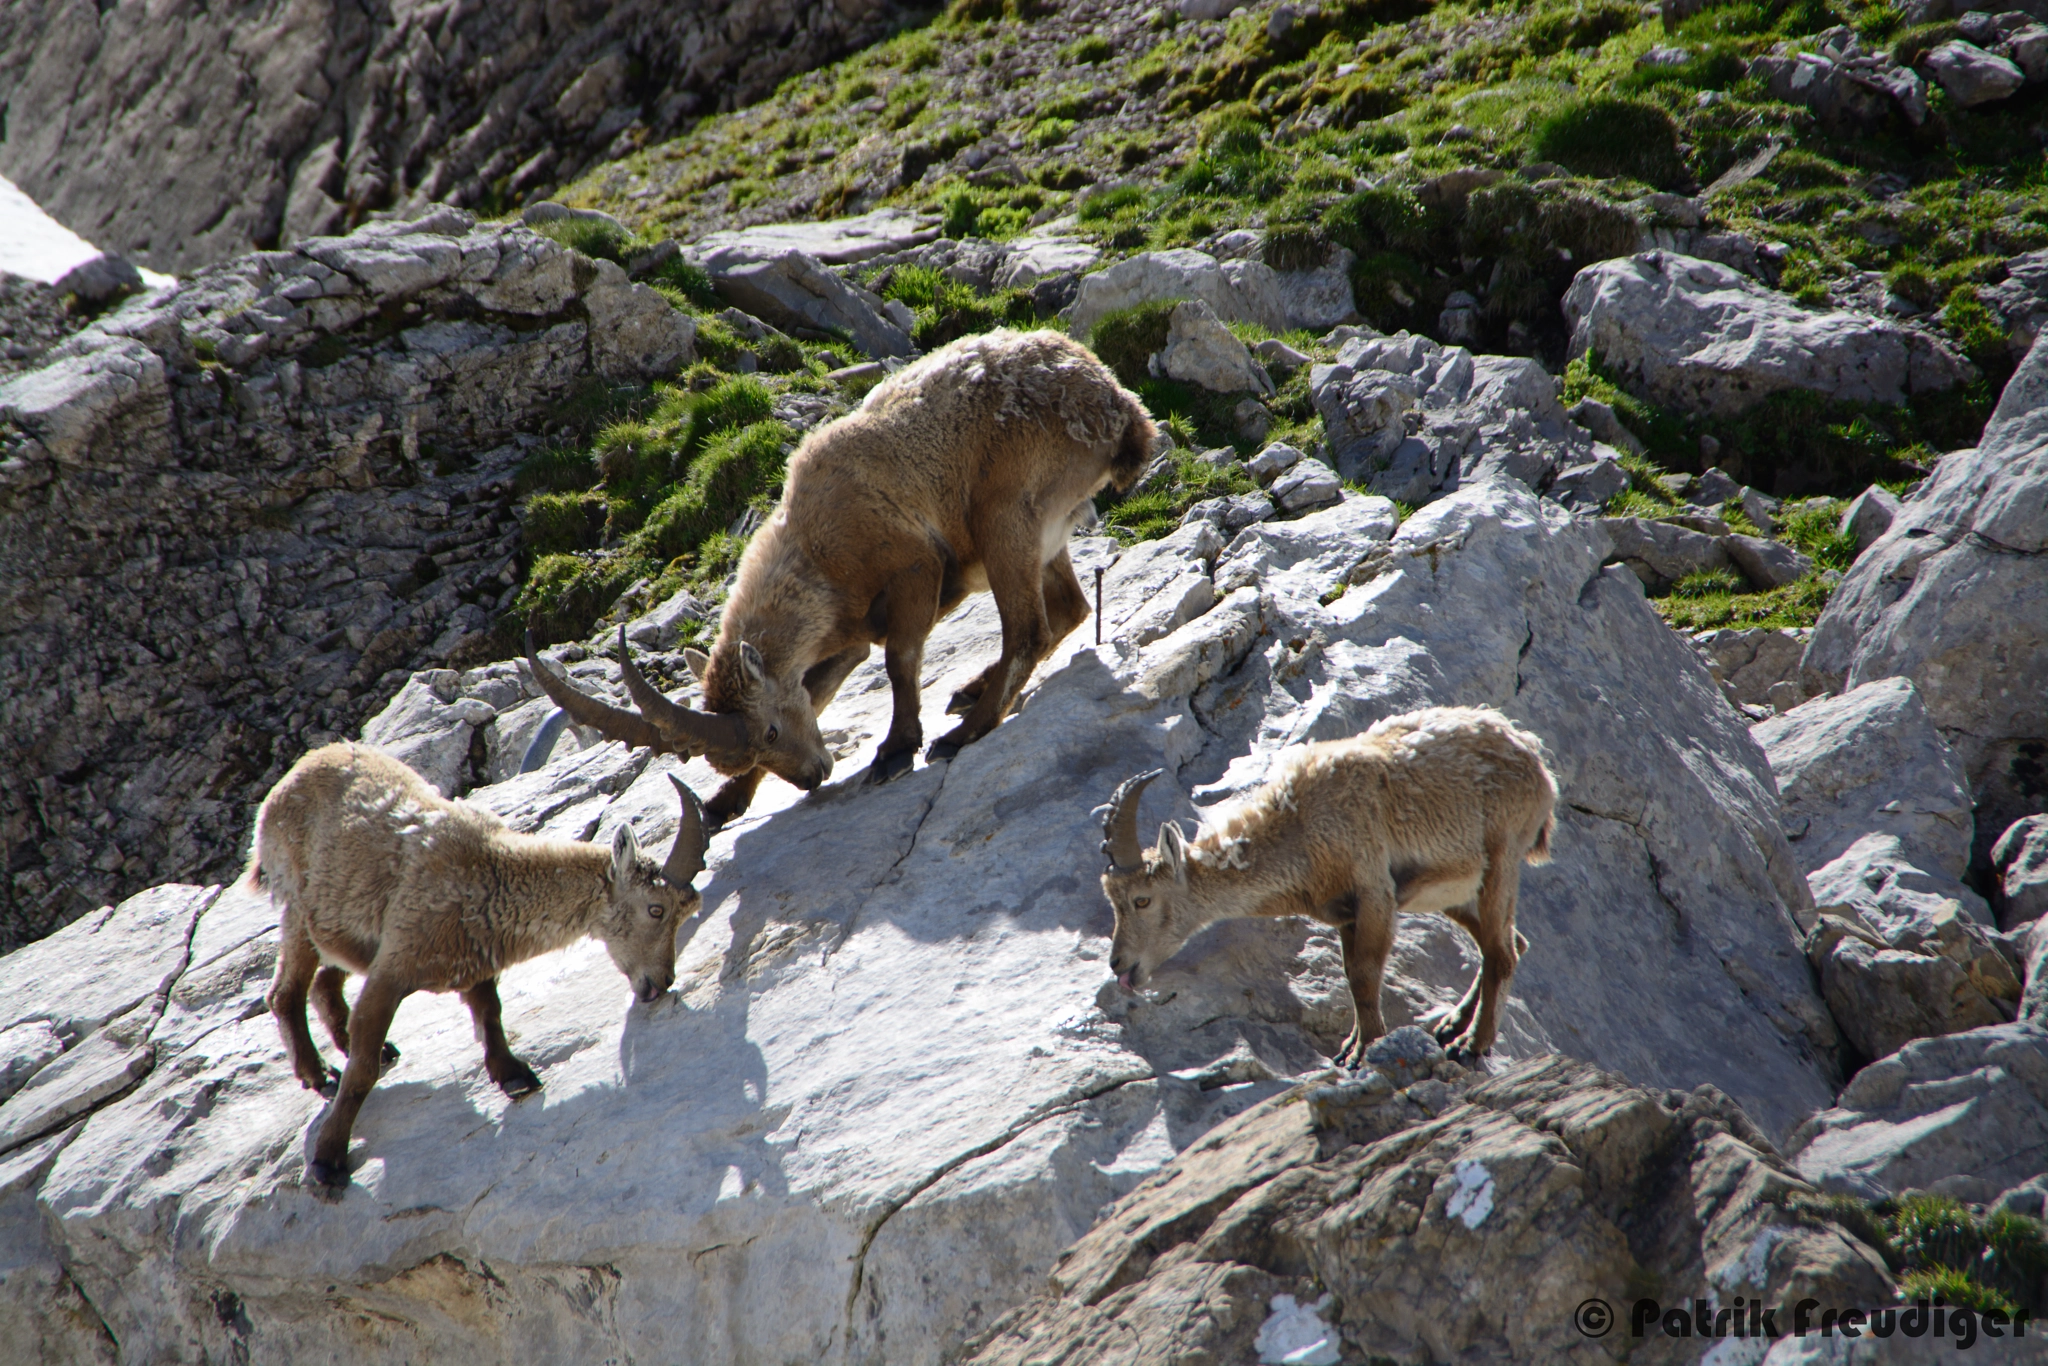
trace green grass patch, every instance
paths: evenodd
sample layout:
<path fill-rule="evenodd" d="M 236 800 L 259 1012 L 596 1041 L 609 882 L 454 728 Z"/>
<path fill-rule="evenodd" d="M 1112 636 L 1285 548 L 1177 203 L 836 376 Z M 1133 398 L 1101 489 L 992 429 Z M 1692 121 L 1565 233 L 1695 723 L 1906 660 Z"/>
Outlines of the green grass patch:
<path fill-rule="evenodd" d="M 1555 162 L 1581 174 L 1597 177 L 1630 177 L 1660 189 L 1679 189 L 1687 179 L 1677 122 L 1661 107 L 1646 100 L 1609 96 L 1596 96 L 1571 102 L 1543 119 L 1531 131 L 1528 145 L 1535 159 Z"/>
<path fill-rule="evenodd" d="M 1150 356 L 1164 347 L 1170 326 L 1171 314 L 1178 301 L 1154 301 L 1107 313 L 1097 320 L 1089 338 L 1089 344 L 1099 358 L 1128 386 L 1137 387 L 1150 380 L 1148 365 Z"/>
<path fill-rule="evenodd" d="M 1102 510 L 1103 519 L 1110 531 L 1123 545 L 1156 538 L 1174 531 L 1190 506 L 1207 499 L 1251 492 L 1256 486 L 1240 464 L 1221 468 L 1198 459 L 1187 450 L 1177 451 L 1170 474 L 1156 486 L 1114 502 Z"/>

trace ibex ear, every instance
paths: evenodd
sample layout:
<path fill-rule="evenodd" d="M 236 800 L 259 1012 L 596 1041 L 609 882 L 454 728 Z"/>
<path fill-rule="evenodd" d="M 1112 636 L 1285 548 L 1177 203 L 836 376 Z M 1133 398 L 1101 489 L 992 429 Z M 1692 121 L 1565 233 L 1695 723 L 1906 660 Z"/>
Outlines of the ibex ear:
<path fill-rule="evenodd" d="M 705 680 L 710 666 L 710 659 L 708 655 L 693 647 L 686 647 L 683 652 L 686 663 L 700 684 Z"/>
<path fill-rule="evenodd" d="M 612 856 L 611 875 L 614 885 L 618 885 L 636 866 L 639 858 L 639 848 L 636 836 L 630 825 L 622 823 L 615 831 L 612 843 Z"/>
<path fill-rule="evenodd" d="M 765 680 L 765 663 L 760 653 L 751 643 L 742 641 L 740 648 L 740 658 L 749 687 L 758 687 Z"/>
<path fill-rule="evenodd" d="M 1171 873 L 1177 884 L 1185 885 L 1187 877 L 1187 854 L 1183 834 L 1177 822 L 1169 821 L 1161 824 L 1157 848 L 1162 865 Z"/>

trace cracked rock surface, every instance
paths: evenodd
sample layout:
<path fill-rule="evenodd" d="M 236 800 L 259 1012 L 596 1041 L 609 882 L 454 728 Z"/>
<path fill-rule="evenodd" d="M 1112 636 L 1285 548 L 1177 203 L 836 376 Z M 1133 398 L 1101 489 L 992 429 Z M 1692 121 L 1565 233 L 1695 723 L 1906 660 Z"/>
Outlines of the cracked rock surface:
<path fill-rule="evenodd" d="M 609 262 L 592 262 L 525 228 L 478 224 L 463 211 L 443 210 L 236 260 L 111 311 L 44 354 L 40 367 L 0 383 L 0 676 L 8 679 L 6 761 L 0 763 L 0 841 L 9 873 L 0 888 L 0 947 L 20 943 L 154 882 L 224 880 L 241 861 L 255 794 L 308 747 L 353 731 L 423 666 L 480 662 L 489 622 L 510 600 L 518 576 L 512 478 L 544 417 L 581 380 L 636 381 L 669 372 L 692 355 L 694 323 Z"/>
<path fill-rule="evenodd" d="M 1041 667 L 1015 716 L 959 755 L 872 789 L 859 782 L 891 710 L 879 656 L 858 668 L 821 721 L 840 776 L 808 797 L 774 780 L 712 844 L 701 917 L 685 930 L 675 993 L 638 1006 L 595 941 L 514 968 L 501 981 L 507 1031 L 546 1089 L 515 1105 L 484 1078 L 468 1015 L 455 997 L 409 998 L 391 1033 L 403 1054 L 363 1107 L 346 1195 L 330 1204 L 302 1186 L 305 1143 L 324 1102 L 295 1083 L 262 1000 L 274 957 L 274 913 L 247 890 L 163 889 L 159 946 L 109 959 L 90 1002 L 41 983 L 154 902 L 133 901 L 0 960 L 19 1063 L 0 1127 L 36 1107 L 0 1160 L 0 1216 L 24 1232 L 0 1314 L 86 1359 L 111 1339 L 121 1359 L 467 1360 L 484 1343 L 517 1344 L 524 1360 L 940 1362 L 1027 1300 L 1102 1211 L 1224 1123 L 1325 1069 L 1351 1018 L 1333 934 L 1303 921 L 1225 922 L 1197 937 L 1135 998 L 1110 982 L 1095 806 L 1130 772 L 1163 765 L 1143 818 L 1185 817 L 1261 781 L 1278 750 L 1428 703 L 1493 703 L 1546 739 L 1564 787 L 1553 864 L 1523 876 L 1520 923 L 1533 945 L 1514 982 L 1494 1069 L 1563 1049 L 1653 1087 L 1719 1087 L 1776 1137 L 1831 1099 L 1836 1035 L 1798 952 L 1806 889 L 1782 837 L 1765 759 L 1690 647 L 1658 621 L 1595 527 L 1513 485 L 1477 480 L 1399 524 L 1388 501 L 1354 494 L 1300 520 L 1256 523 L 1228 539 L 1205 521 L 1117 557 L 1106 540 L 1073 543 L 1081 576 L 1106 563 L 1104 646 L 1083 625 Z M 658 848 L 676 817 L 667 757 L 563 745 L 546 767 L 472 792 L 518 827 L 604 841 L 621 821 Z M 1477 955 L 1461 932 L 1433 916 L 1401 924 L 1384 1005 L 1394 1028 L 1463 992 Z M 925 652 L 925 727 L 999 649 L 994 604 L 983 595 L 940 624 Z M 430 690 L 518 710 L 525 690 L 486 669 Z M 89 1083 L 86 1048 L 134 1063 L 122 1090 Z M 579 682 L 618 695 L 615 664 L 577 663 Z M 670 688 L 688 677 L 678 657 L 654 652 L 641 662 Z M 401 712 L 469 729 L 469 711 L 444 703 Z M 1433 1113 L 1454 1100 L 1428 1079 L 1414 1086 Z M 699 759 L 680 772 L 701 793 L 715 781 Z M 71 1108 L 42 1105 L 62 1082 Z"/>
<path fill-rule="evenodd" d="M 1802 667 L 1836 692 L 1895 675 L 1911 679 L 1936 727 L 1963 762 L 1976 803 L 1976 858 L 1985 862 L 1991 844 L 2013 821 L 2039 810 L 2048 792 L 2048 634 L 2040 626 L 2048 617 L 2048 349 L 2038 339 L 2007 386 L 1977 447 L 1946 456 L 1923 487 L 1901 505 L 1889 528 L 1856 559 L 1815 626 Z"/>

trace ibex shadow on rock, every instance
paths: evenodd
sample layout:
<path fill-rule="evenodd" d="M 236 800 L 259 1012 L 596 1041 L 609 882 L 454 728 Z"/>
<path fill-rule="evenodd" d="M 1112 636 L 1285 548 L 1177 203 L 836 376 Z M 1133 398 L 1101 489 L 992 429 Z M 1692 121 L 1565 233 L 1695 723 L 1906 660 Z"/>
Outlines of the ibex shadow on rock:
<path fill-rule="evenodd" d="M 1199 836 L 1187 840 L 1176 822 L 1162 823 L 1154 848 L 1138 847 L 1137 798 L 1159 770 L 1126 780 L 1103 810 L 1107 869 L 1101 882 L 1115 912 L 1111 966 L 1125 989 L 1136 989 L 1198 930 L 1223 918 L 1302 915 L 1337 928 L 1355 1013 L 1354 1028 L 1335 1056 L 1340 1065 L 1360 1066 L 1366 1046 L 1385 1032 L 1380 996 L 1398 912 L 1439 912 L 1472 934 L 1482 965 L 1462 999 L 1425 1020 L 1448 1049 L 1469 1059 L 1487 1052 L 1497 1037 L 1501 999 L 1528 944 L 1515 925 L 1520 866 L 1549 861 L 1557 790 L 1540 741 L 1491 708 L 1432 708 L 1384 719 L 1359 736 L 1307 745 L 1281 755 L 1267 784 L 1216 813 Z"/>
<path fill-rule="evenodd" d="M 932 757 L 947 757 L 1000 722 L 1035 666 L 1088 614 L 1088 604 L 1065 548 L 1072 531 L 1093 516 L 1092 497 L 1107 485 L 1126 489 L 1146 465 L 1158 432 L 1139 401 L 1085 348 L 1058 333 L 998 331 L 954 341 L 878 385 L 857 410 L 809 434 L 791 459 L 781 504 L 747 546 L 711 652 L 684 652 L 704 691 L 704 712 L 672 703 L 622 659 L 637 714 L 585 695 L 528 649 L 534 675 L 565 713 L 612 739 L 678 754 L 701 753 L 729 779 L 706 807 L 714 827 L 744 811 L 767 771 L 809 791 L 826 780 L 833 766 L 816 719 L 873 644 L 883 645 L 894 716 L 868 775 L 877 782 L 909 770 L 922 740 L 919 681 L 924 645 L 935 623 L 974 591 L 991 591 L 1001 619 L 1003 649 L 998 660 L 954 695 L 949 710 L 965 717 L 931 746 Z"/>
<path fill-rule="evenodd" d="M 592 935 L 602 941 L 642 1002 L 653 1001 L 673 985 L 677 927 L 702 904 L 690 881 L 704 867 L 705 827 L 695 796 L 671 775 L 682 803 L 681 825 L 663 865 L 644 856 L 630 827 L 620 825 L 610 847 L 515 833 L 489 811 L 442 797 L 406 764 L 367 747 L 340 742 L 310 752 L 279 782 L 260 808 L 246 882 L 268 891 L 281 908 L 279 957 L 268 1000 L 298 1079 L 334 1099 L 316 1137 L 307 1177 L 322 1186 L 347 1185 L 346 1154 L 355 1117 L 383 1068 L 399 1055 L 385 1039 L 398 1005 L 413 991 L 460 992 L 473 1014 L 489 1077 L 515 1099 L 540 1088 L 539 1076 L 508 1049 L 496 983 L 503 969 Z M 346 1063 L 338 1086 L 308 1032 L 308 994 Z M 350 971 L 366 978 L 352 1012 L 341 991 Z"/>

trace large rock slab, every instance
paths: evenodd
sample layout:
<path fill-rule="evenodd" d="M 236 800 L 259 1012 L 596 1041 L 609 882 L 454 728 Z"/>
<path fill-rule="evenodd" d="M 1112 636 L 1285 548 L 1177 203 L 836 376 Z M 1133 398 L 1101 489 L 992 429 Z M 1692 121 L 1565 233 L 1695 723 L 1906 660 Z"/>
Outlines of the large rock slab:
<path fill-rule="evenodd" d="M 1561 302 L 1572 329 L 1571 354 L 1594 354 L 1646 399 L 1696 415 L 1733 417 L 1774 393 L 1798 388 L 1845 401 L 1900 404 L 1915 394 L 1952 388 L 1968 373 L 1965 364 L 1924 334 L 1874 317 L 1838 311 L 1811 311 L 1727 266 L 1662 250 L 1591 265 L 1578 273 Z"/>
<path fill-rule="evenodd" d="M 375 208 L 414 216 L 436 202 L 475 207 L 570 182 L 585 166 L 673 134 L 687 117 L 754 103 L 789 77 L 887 35 L 907 11 L 888 0 L 836 3 L 825 0 L 620 0 L 564 20 L 541 8 L 485 6 L 453 12 L 408 1 L 366 10 L 319 0 L 264 0 L 232 10 L 183 10 L 172 22 L 151 11 L 81 8 L 64 0 L 23 0 L 0 7 L 0 90 L 7 91 L 10 137 L 0 141 L 0 170 L 65 221 L 140 264 L 182 275 L 256 247 L 355 227 Z"/>
<path fill-rule="evenodd" d="M 1802 1123 L 1786 1149 L 1803 1177 L 1823 1189 L 1871 1200 L 1910 1189 L 1937 1191 L 1971 1202 L 1986 1201 L 2048 1168 L 2048 1028 L 2022 1021 L 1916 1042 L 1858 1072 L 1831 1108 Z"/>
<path fill-rule="evenodd" d="M 783 223 L 711 233 L 691 244 L 684 253 L 687 258 L 716 275 L 747 266 L 776 261 L 793 251 L 828 265 L 851 264 L 935 240 L 940 236 L 939 219 L 903 209 L 885 208 L 857 216 L 816 222 Z"/>
<path fill-rule="evenodd" d="M 1612 1361 L 1602 1338 L 1614 1333 L 1633 1362 L 1698 1361 L 1696 1343 L 1661 1333 L 1665 1306 L 1686 1318 L 1695 1299 L 1715 1305 L 1736 1294 L 1772 1306 L 1780 1334 L 1791 1331 L 1790 1306 L 1804 1296 L 1851 1304 L 1881 1304 L 1895 1293 L 1880 1253 L 1840 1227 L 1794 1214 L 1818 1194 L 1792 1174 L 1738 1108 L 1708 1086 L 1690 1094 L 1646 1091 L 1566 1057 L 1528 1061 L 1484 1081 L 1451 1073 L 1405 1085 L 1384 1074 L 1287 1093 L 1213 1132 L 1114 1206 L 1090 1234 L 1063 1253 L 1044 1297 L 1004 1323 L 972 1360 L 979 1366 L 1073 1366 L 1171 1361 Z M 1614 1307 L 1635 1310 L 1653 1292 L 1647 1337 L 1615 1321 Z M 1300 1356 L 1271 1350 L 1282 1317 L 1299 1323 L 1312 1303 L 1312 1319 L 1293 1331 Z M 1527 1312 L 1500 1314 L 1495 1296 L 1510 1284 Z"/>
<path fill-rule="evenodd" d="M 519 576 L 513 481 L 548 413 L 581 382 L 636 383 L 669 375 L 693 354 L 694 324 L 655 292 L 522 226 L 489 224 L 448 209 L 237 259 L 105 314 L 0 388 L 0 657 L 15 745 L 0 770 L 0 839 L 9 873 L 0 887 L 0 946 L 13 946 L 153 882 L 224 880 L 242 860 L 251 803 L 305 746 L 356 732 L 418 668 L 474 663 Z"/>
<path fill-rule="evenodd" d="M 1226 321 L 1252 321 L 1279 333 L 1289 326 L 1275 271 L 1261 262 L 1244 260 L 1219 261 L 1213 255 L 1190 248 L 1140 253 L 1082 278 L 1077 295 L 1066 317 L 1071 333 L 1085 339 L 1104 314 L 1144 303 L 1196 299 L 1208 304 L 1217 317 Z"/>
<path fill-rule="evenodd" d="M 916 351 L 907 330 L 883 313 L 879 298 L 848 283 L 813 257 L 792 249 L 776 257 L 744 260 L 713 272 L 712 279 L 721 296 L 740 310 L 786 331 L 819 336 L 844 335 L 871 356 L 908 356 Z"/>
<path fill-rule="evenodd" d="M 1855 561 L 1816 624 L 1804 666 L 1816 682 L 1838 690 L 1893 676 L 1912 678 L 1934 723 L 1963 762 L 1977 806 L 1979 855 L 2013 822 L 2048 803 L 2040 775 L 2048 742 L 2048 633 L 2038 628 L 2048 610 L 2048 349 L 2038 340 L 2003 393 L 1977 448 L 1948 454 L 1882 535 Z"/>
<path fill-rule="evenodd" d="M 1974 831 L 1969 779 L 1958 756 L 1944 740 L 1912 680 L 1897 676 L 1865 683 L 1842 695 L 1816 698 L 1751 728 L 1769 758 L 1783 805 L 1787 837 L 1802 868 L 1809 874 L 1840 857 L 1852 844 L 1874 832 L 1897 837 L 1907 856 L 1929 871 L 1955 882 L 1967 871 Z"/>
<path fill-rule="evenodd" d="M 351 1188 L 331 1204 L 301 1186 L 305 1138 L 323 1103 L 293 1081 L 263 1002 L 275 918 L 261 898 L 230 888 L 173 939 L 192 948 L 147 1039 L 148 1069 L 131 1092 L 95 1100 L 22 1187 L 45 1239 L 24 1256 L 28 1303 L 0 1296 L 0 1330 L 12 1339 L 57 1319 L 60 1283 L 77 1287 L 126 1360 L 270 1353 L 379 1362 L 460 1356 L 478 1341 L 515 1342 L 527 1360 L 939 1362 L 1029 1297 L 1102 1209 L 1231 1118 L 1318 1071 L 1351 1023 L 1334 934 L 1302 922 L 1229 922 L 1203 933 L 1160 970 L 1154 993 L 1129 998 L 1110 983 L 1094 806 L 1131 771 L 1164 765 L 1145 816 L 1187 816 L 1260 782 L 1281 749 L 1428 703 L 1493 703 L 1545 737 L 1564 785 L 1553 863 L 1522 878 L 1520 924 L 1533 943 L 1508 1000 L 1498 1066 L 1568 1046 L 1649 1086 L 1720 1087 L 1774 1135 L 1830 1100 L 1838 1039 L 1798 951 L 1807 893 L 1782 838 L 1766 761 L 1687 644 L 1665 628 L 1592 526 L 1511 483 L 1471 484 L 1397 523 L 1391 503 L 1354 494 L 1309 517 L 1249 526 L 1228 543 L 1206 522 L 1121 557 L 1103 540 L 1072 543 L 1083 578 L 1105 565 L 1105 646 L 1079 629 L 1041 666 L 1015 715 L 959 756 L 871 789 L 858 776 L 889 722 L 890 692 L 878 658 L 857 668 L 821 721 L 843 777 L 807 796 L 774 781 L 715 842 L 671 997 L 635 1005 L 599 945 L 588 941 L 504 974 L 505 1023 L 547 1089 L 515 1106 L 483 1078 L 468 1013 L 449 997 L 408 999 L 392 1032 L 403 1055 L 363 1107 Z M 674 822 L 673 763 L 604 744 L 472 795 L 519 826 L 602 840 L 622 821 L 657 846 Z M 1463 993 L 1477 960 L 1461 932 L 1434 917 L 1400 925 L 1385 1006 L 1395 1027 Z M 983 595 L 940 624 L 925 653 L 925 727 L 936 734 L 947 697 L 998 652 L 994 605 Z M 684 677 L 676 657 L 653 655 L 654 677 Z M 679 770 L 701 792 L 715 779 L 695 760 Z"/>

